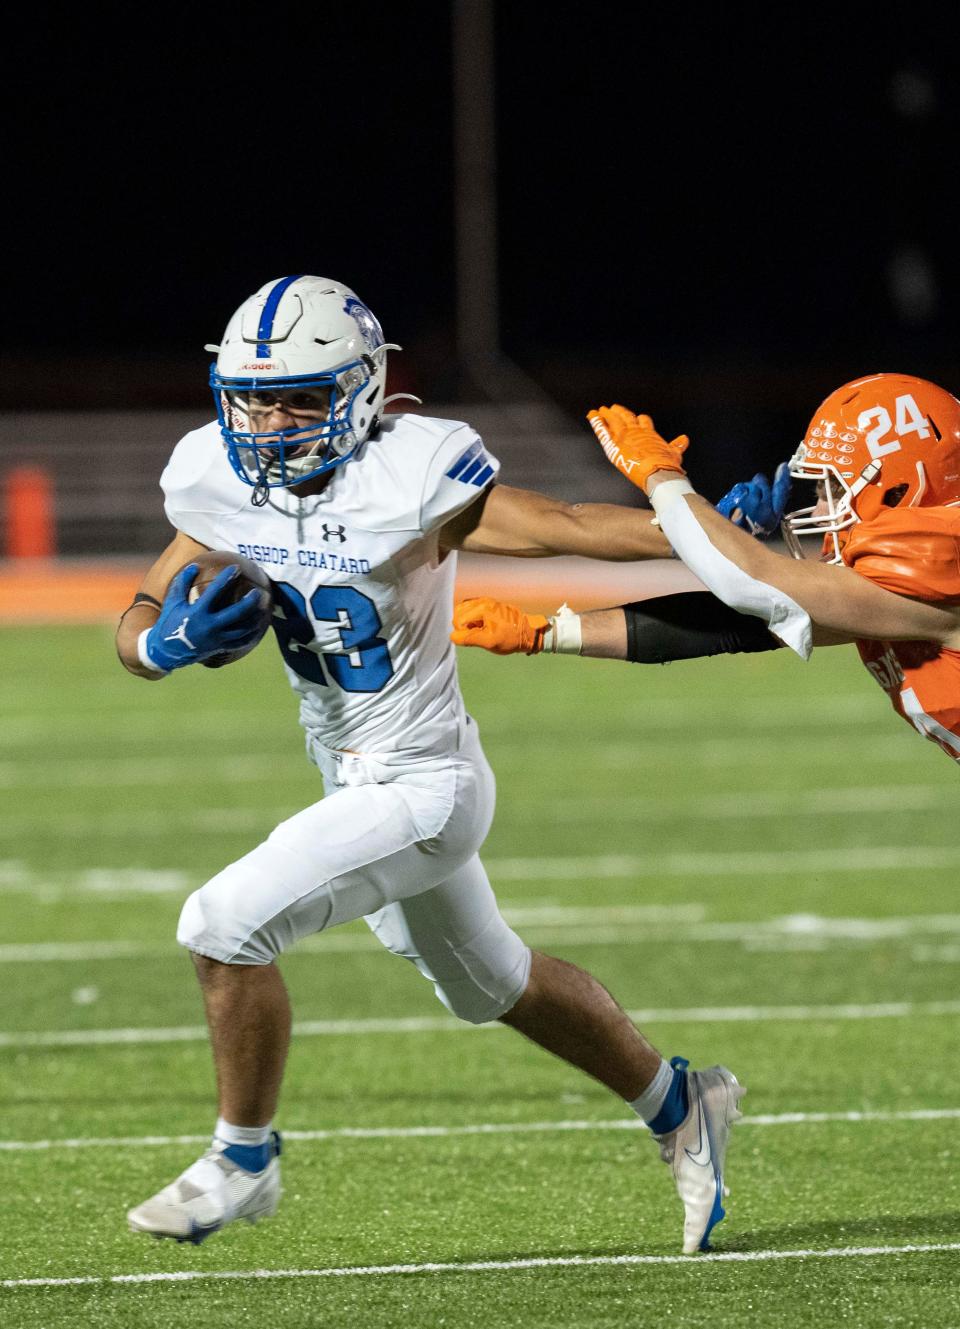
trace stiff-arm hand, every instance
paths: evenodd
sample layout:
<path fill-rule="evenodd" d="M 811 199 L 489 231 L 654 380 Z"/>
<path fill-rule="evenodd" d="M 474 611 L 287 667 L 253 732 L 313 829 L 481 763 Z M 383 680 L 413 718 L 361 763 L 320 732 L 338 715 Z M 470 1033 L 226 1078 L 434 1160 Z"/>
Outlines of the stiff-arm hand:
<path fill-rule="evenodd" d="M 455 606 L 451 639 L 455 644 L 479 647 L 500 655 L 523 652 L 529 655 L 539 653 L 543 648 L 544 635 L 548 627 L 548 619 L 542 615 L 529 615 L 516 606 L 485 597 L 463 600 Z"/>

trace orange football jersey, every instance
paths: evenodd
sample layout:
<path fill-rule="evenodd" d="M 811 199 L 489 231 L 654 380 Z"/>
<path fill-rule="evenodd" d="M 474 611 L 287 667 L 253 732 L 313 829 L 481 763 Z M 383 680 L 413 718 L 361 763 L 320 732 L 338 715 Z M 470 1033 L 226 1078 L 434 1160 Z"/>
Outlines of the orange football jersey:
<path fill-rule="evenodd" d="M 869 522 L 852 528 L 842 548 L 843 562 L 861 575 L 895 593 L 941 605 L 960 605 L 960 507 L 891 509 Z M 896 711 L 956 760 L 960 760 L 960 652 L 945 650 L 931 642 L 889 642 L 861 640 L 855 644 L 866 667 L 890 697 Z"/>

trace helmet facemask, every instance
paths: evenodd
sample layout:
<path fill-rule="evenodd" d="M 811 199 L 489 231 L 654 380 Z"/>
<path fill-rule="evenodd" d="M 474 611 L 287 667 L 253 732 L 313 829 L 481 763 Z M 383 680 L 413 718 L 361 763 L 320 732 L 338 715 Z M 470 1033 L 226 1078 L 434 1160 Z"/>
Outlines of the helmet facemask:
<path fill-rule="evenodd" d="M 372 356 L 364 356 L 330 373 L 282 377 L 225 378 L 213 364 L 210 375 L 220 425 L 232 467 L 241 479 L 259 489 L 291 486 L 322 475 L 349 459 L 362 440 L 354 421 L 355 404 L 366 395 L 368 412 L 382 410 L 382 381 L 373 380 L 377 366 Z M 312 418 L 284 429 L 264 429 L 261 422 L 271 411 L 265 404 L 258 413 L 255 398 L 273 396 L 296 421 L 298 396 L 325 395 L 327 404 L 321 419 L 313 409 L 300 409 Z M 375 431 L 375 424 L 363 431 L 363 438 Z"/>
<path fill-rule="evenodd" d="M 820 561 L 835 564 L 842 563 L 843 540 L 839 535 L 861 520 L 854 509 L 854 501 L 863 488 L 877 477 L 881 468 L 877 462 L 870 462 L 857 477 L 851 472 L 842 472 L 831 463 L 813 463 L 808 460 L 805 445 L 801 444 L 791 460 L 789 469 L 792 479 L 815 483 L 817 487 L 817 503 L 786 513 L 781 524 L 781 533 L 789 553 L 796 559 L 806 558 L 806 551 L 801 542 L 806 537 L 818 537 L 820 541 Z"/>

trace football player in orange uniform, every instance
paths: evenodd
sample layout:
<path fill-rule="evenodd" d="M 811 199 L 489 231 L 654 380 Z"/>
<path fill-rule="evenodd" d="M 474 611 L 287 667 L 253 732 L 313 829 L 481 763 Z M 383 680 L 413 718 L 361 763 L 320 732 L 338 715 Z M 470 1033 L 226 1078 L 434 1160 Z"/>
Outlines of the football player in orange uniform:
<path fill-rule="evenodd" d="M 618 406 L 598 408 L 588 418 L 611 463 L 646 492 L 674 552 L 702 581 L 709 592 L 676 595 L 578 616 L 564 610 L 549 620 L 491 600 L 467 600 L 457 607 L 453 640 L 502 653 L 556 651 L 648 662 L 786 645 L 806 660 L 814 645 L 855 643 L 865 666 L 889 695 L 896 711 L 955 760 L 960 760 L 960 402 L 945 390 L 919 378 L 881 373 L 843 385 L 820 405 L 789 467 L 793 479 L 817 483 L 817 501 L 785 515 L 782 530 L 792 558 L 765 547 L 694 492 L 682 465 L 686 436 L 667 442 L 655 430 L 651 419 Z M 810 535 L 819 539 L 820 559 L 804 559 L 802 543 Z"/>

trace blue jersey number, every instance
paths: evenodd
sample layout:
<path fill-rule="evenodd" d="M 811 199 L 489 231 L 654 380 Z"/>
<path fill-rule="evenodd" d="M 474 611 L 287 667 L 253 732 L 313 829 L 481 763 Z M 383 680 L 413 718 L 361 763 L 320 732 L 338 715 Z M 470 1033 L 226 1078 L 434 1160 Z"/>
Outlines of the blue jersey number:
<path fill-rule="evenodd" d="M 321 655 L 327 671 L 340 688 L 349 692 L 375 693 L 381 690 L 394 673 L 386 642 L 378 634 L 381 624 L 375 605 L 369 597 L 352 587 L 321 586 L 313 592 L 308 607 L 303 593 L 287 583 L 274 583 L 274 595 L 283 617 L 275 614 L 273 624 L 284 659 L 297 674 L 313 683 L 327 686 Z M 314 620 L 336 623 L 339 627 L 342 653 L 318 653 L 309 647 L 316 637 L 311 612 Z"/>

